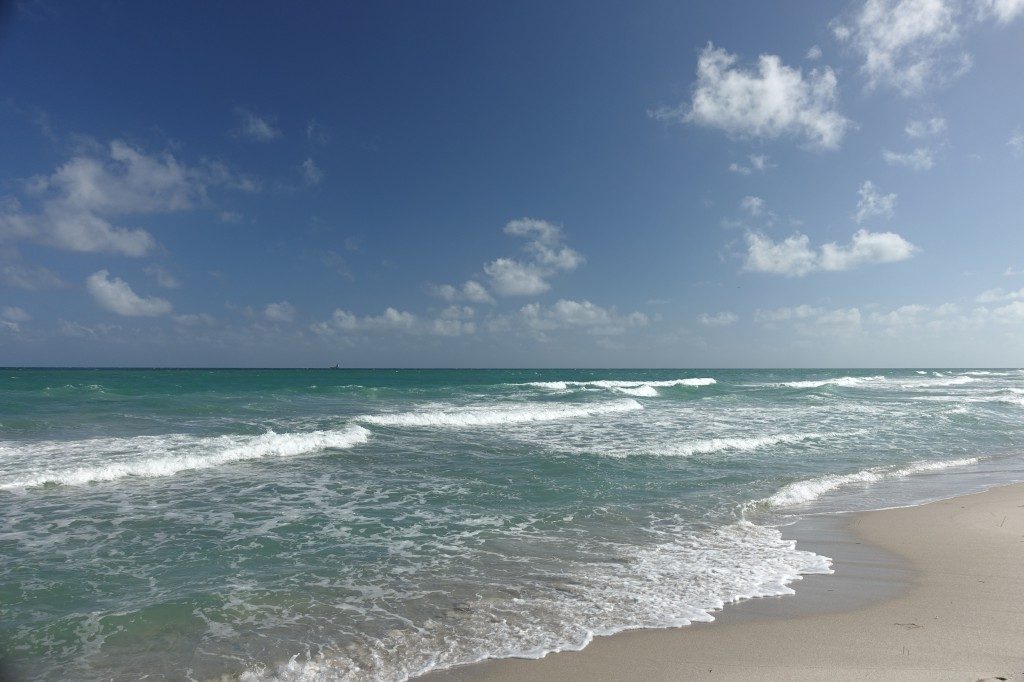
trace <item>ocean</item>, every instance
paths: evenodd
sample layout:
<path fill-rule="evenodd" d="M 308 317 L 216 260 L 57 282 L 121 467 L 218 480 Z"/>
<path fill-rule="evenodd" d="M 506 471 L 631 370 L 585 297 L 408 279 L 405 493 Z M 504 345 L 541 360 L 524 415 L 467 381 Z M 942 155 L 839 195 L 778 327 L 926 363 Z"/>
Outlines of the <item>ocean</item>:
<path fill-rule="evenodd" d="M 0 658 L 10 675 L 39 680 L 100 679 L 397 680 L 490 657 L 531 656 L 585 646 L 594 635 L 710 620 L 722 605 L 741 599 L 790 593 L 801 575 L 831 572 L 831 561 L 784 538 L 784 526 L 805 515 L 910 504 L 1024 478 L 1024 370 L 128 370 L 0 369 Z"/>

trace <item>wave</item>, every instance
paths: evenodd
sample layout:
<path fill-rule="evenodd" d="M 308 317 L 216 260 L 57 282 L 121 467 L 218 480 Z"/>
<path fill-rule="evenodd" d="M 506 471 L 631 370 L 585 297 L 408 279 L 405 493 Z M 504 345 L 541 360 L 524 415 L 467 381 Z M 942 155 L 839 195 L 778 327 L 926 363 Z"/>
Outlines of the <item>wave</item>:
<path fill-rule="evenodd" d="M 786 382 L 778 384 L 785 387 L 802 389 L 803 388 L 819 388 L 828 385 L 833 385 L 841 387 L 856 387 L 861 386 L 867 383 L 876 383 L 886 381 L 886 377 L 881 375 L 876 376 L 858 377 L 847 376 L 818 380 L 809 380 Z"/>
<path fill-rule="evenodd" d="M 969 376 L 960 376 L 956 377 L 946 377 L 905 384 L 900 384 L 901 388 L 909 389 L 954 386 L 972 383 L 979 380 Z"/>
<path fill-rule="evenodd" d="M 899 468 L 876 467 L 850 474 L 828 475 L 796 482 L 789 484 L 764 501 L 772 506 L 783 507 L 814 501 L 823 495 L 847 486 L 862 483 L 871 483 L 884 480 L 902 478 L 919 473 L 969 465 L 978 463 L 978 458 L 959 459 L 940 461 L 921 461 Z"/>
<path fill-rule="evenodd" d="M 663 388 L 680 386 L 691 387 L 699 387 L 717 384 L 716 379 L 708 377 L 667 380 L 600 380 L 578 381 L 544 381 L 530 382 L 516 385 L 523 385 L 551 390 L 564 391 L 574 388 L 587 388 L 611 390 L 615 392 L 640 397 L 655 397 L 659 395 L 657 388 Z"/>
<path fill-rule="evenodd" d="M 796 434 L 781 434 L 758 436 L 713 438 L 673 444 L 662 447 L 608 454 L 614 457 L 625 457 L 633 455 L 643 455 L 673 457 L 687 457 L 695 455 L 710 454 L 725 451 L 751 451 L 776 445 L 793 444 L 832 437 L 841 434 L 829 433 L 800 433 Z"/>
<path fill-rule="evenodd" d="M 116 480 L 128 477 L 159 477 L 173 475 L 183 471 L 207 469 L 239 461 L 273 457 L 289 457 L 330 449 L 347 449 L 366 442 L 372 434 L 362 426 L 353 425 L 344 429 L 281 434 L 270 431 L 258 436 L 197 437 L 181 434 L 72 441 L 52 441 L 3 446 L 5 458 L 22 461 L 30 467 L 35 461 L 52 461 L 57 458 L 82 462 L 79 466 L 30 471 L 28 476 L 11 480 L 0 480 L 0 489 L 20 489 L 50 484 L 73 485 Z M 141 452 L 148 456 L 135 459 Z"/>
<path fill-rule="evenodd" d="M 496 426 L 521 423 L 550 421 L 589 417 L 597 415 L 644 409 L 640 403 L 631 398 L 608 402 L 572 405 L 568 404 L 547 405 L 529 404 L 508 404 L 489 407 L 422 411 L 358 416 L 356 420 L 374 425 L 405 427 L 457 427 Z"/>

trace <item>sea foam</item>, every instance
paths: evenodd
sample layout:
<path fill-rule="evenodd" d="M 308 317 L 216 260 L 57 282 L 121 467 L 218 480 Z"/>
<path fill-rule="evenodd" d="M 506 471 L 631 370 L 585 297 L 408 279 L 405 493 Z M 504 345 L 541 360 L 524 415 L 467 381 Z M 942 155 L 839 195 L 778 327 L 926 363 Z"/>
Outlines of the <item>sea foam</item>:
<path fill-rule="evenodd" d="M 713 438 L 694 440 L 638 450 L 621 451 L 609 454 L 614 457 L 623 457 L 640 455 L 674 457 L 683 457 L 729 451 L 745 452 L 778 445 L 787 445 L 828 438 L 842 434 L 809 432 L 793 434 L 776 434 L 757 436 Z"/>
<path fill-rule="evenodd" d="M 659 395 L 658 388 L 664 388 L 681 386 L 686 387 L 699 387 L 712 385 L 718 382 L 713 378 L 705 377 L 668 380 L 601 380 L 579 381 L 546 381 L 528 382 L 522 385 L 558 391 L 564 391 L 572 389 L 602 389 L 624 394 L 640 397 L 655 397 Z"/>
<path fill-rule="evenodd" d="M 858 387 L 866 384 L 882 382 L 886 381 L 886 377 L 881 375 L 876 376 L 858 377 L 847 376 L 818 380 L 806 380 L 800 381 L 784 382 L 779 385 L 791 388 L 817 388 L 829 385 L 833 385 L 841 387 Z"/>
<path fill-rule="evenodd" d="M 79 441 L 49 441 L 37 443 L 7 444 L 2 449 L 5 456 L 24 460 L 28 469 L 18 479 L 0 480 L 0 489 L 28 488 L 47 484 L 80 485 L 94 482 L 111 481 L 128 477 L 157 477 L 173 475 L 183 471 L 207 469 L 235 462 L 270 457 L 289 457 L 330 449 L 347 449 L 366 442 L 371 432 L 359 425 L 352 425 L 340 430 L 326 430 L 301 433 L 276 433 L 272 431 L 256 436 L 227 436 L 199 438 L 183 434 L 121 438 L 91 439 Z M 43 469 L 30 469 L 34 462 L 58 460 L 76 462 L 80 465 Z"/>
<path fill-rule="evenodd" d="M 407 427 L 477 427 L 583 418 L 599 415 L 644 409 L 640 403 L 630 398 L 608 402 L 581 404 L 546 404 L 528 403 L 496 404 L 491 406 L 406 412 L 390 414 L 363 415 L 356 418 L 360 422 L 384 426 Z"/>

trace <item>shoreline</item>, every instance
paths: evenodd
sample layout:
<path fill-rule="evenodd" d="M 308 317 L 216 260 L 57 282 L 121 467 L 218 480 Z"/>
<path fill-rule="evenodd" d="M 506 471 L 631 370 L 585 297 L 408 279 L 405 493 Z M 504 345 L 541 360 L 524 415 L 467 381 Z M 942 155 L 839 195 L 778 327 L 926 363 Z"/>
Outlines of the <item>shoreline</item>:
<path fill-rule="evenodd" d="M 552 653 L 541 659 L 496 659 L 429 673 L 417 679 L 428 681 L 580 680 L 777 679 L 782 680 L 855 679 L 1024 680 L 1024 517 L 1024 482 L 918 505 L 801 519 L 784 534 L 802 547 L 833 558 L 833 575 L 809 575 L 791 585 L 797 593 L 783 598 L 757 598 L 725 606 L 710 623 L 695 623 L 681 628 L 632 630 L 596 638 L 583 650 Z"/>

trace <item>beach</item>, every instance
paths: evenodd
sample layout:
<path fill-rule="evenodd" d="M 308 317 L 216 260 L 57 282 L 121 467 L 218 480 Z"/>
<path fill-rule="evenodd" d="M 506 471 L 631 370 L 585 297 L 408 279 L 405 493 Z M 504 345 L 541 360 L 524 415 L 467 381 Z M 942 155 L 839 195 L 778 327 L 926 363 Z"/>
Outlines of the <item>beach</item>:
<path fill-rule="evenodd" d="M 637 630 L 599 638 L 582 651 L 551 654 L 540 660 L 507 659 L 468 666 L 428 676 L 432 680 L 677 680 L 681 679 L 800 680 L 840 679 L 985 680 L 1024 680 L 1024 483 L 915 506 L 842 515 L 841 523 L 853 543 L 862 543 L 878 553 L 849 574 L 837 559 L 834 576 L 813 576 L 817 584 L 808 597 L 798 582 L 795 596 L 751 600 L 725 607 L 714 622 L 667 630 Z M 869 594 L 879 579 L 897 584 L 896 594 L 880 598 Z M 830 609 L 830 602 L 868 602 L 852 609 Z M 865 574 L 874 565 L 874 577 Z"/>

